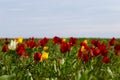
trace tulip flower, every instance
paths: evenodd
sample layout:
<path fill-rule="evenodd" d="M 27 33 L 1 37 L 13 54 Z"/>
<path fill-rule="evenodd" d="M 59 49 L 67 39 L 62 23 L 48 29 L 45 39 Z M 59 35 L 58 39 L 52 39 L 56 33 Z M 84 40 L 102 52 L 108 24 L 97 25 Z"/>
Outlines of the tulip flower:
<path fill-rule="evenodd" d="M 33 38 L 27 41 L 26 42 L 27 47 L 32 48 L 36 47 L 36 43 Z"/>
<path fill-rule="evenodd" d="M 43 49 L 44 51 L 48 50 L 48 46 L 44 46 Z"/>
<path fill-rule="evenodd" d="M 83 45 L 81 48 L 82 53 L 85 49 L 85 47 Z"/>
<path fill-rule="evenodd" d="M 22 43 L 23 42 L 23 38 L 21 37 L 20 36 L 17 40 L 18 43 Z"/>
<path fill-rule="evenodd" d="M 115 38 L 114 37 L 110 40 L 109 45 L 112 46 L 113 46 L 115 41 Z"/>
<path fill-rule="evenodd" d="M 91 55 L 96 56 L 100 55 L 100 49 L 91 48 L 91 50 L 93 54 Z"/>
<path fill-rule="evenodd" d="M 83 43 L 88 44 L 88 41 L 86 40 L 84 40 Z"/>
<path fill-rule="evenodd" d="M 34 60 L 36 61 L 40 61 L 42 57 L 42 54 L 38 52 L 35 52 L 34 55 Z"/>
<path fill-rule="evenodd" d="M 106 64 L 110 62 L 110 60 L 106 55 L 102 60 L 102 62 Z"/>
<path fill-rule="evenodd" d="M 69 42 L 71 45 L 72 46 L 76 45 L 77 39 L 72 37 L 71 37 Z"/>
<path fill-rule="evenodd" d="M 115 55 L 119 55 L 120 53 L 120 44 L 116 44 L 114 47 L 114 49 Z"/>
<path fill-rule="evenodd" d="M 119 49 L 120 51 L 120 44 L 116 44 L 114 47 L 114 49 L 118 51 Z"/>
<path fill-rule="evenodd" d="M 88 62 L 89 57 L 88 54 L 84 53 L 82 57 L 82 61 L 84 62 Z"/>
<path fill-rule="evenodd" d="M 41 57 L 42 60 L 40 61 L 48 59 L 48 53 L 47 52 L 43 52 L 42 55 L 42 59 Z"/>
<path fill-rule="evenodd" d="M 60 47 L 62 48 L 60 49 L 62 53 L 67 53 L 65 52 L 70 51 L 71 46 L 69 46 L 71 45 L 65 42 L 62 42 Z"/>
<path fill-rule="evenodd" d="M 80 43 L 81 48 L 80 49 L 82 52 L 86 50 L 90 50 L 90 49 L 87 43 L 88 43 L 87 40 L 84 40 L 84 41 Z"/>
<path fill-rule="evenodd" d="M 101 44 L 99 40 L 92 40 L 91 43 L 92 44 L 96 47 L 100 46 L 100 44 Z"/>
<path fill-rule="evenodd" d="M 5 44 L 8 45 L 9 43 L 8 38 L 5 38 Z"/>
<path fill-rule="evenodd" d="M 19 42 L 14 41 L 16 40 L 11 40 L 10 45 L 9 43 L 8 48 L 11 50 L 15 50 L 18 43 Z"/>
<path fill-rule="evenodd" d="M 54 44 L 58 44 L 62 43 L 62 38 L 55 36 L 53 39 Z"/>
<path fill-rule="evenodd" d="M 18 46 L 16 50 L 19 56 L 22 56 L 26 51 L 25 45 L 23 44 L 18 44 Z"/>
<path fill-rule="evenodd" d="M 39 41 L 40 45 L 43 47 L 46 45 L 49 40 L 49 39 L 45 37 L 44 39 L 40 40 Z"/>
<path fill-rule="evenodd" d="M 8 50 L 8 46 L 6 45 L 2 47 L 2 52 L 7 52 Z"/>
<path fill-rule="evenodd" d="M 66 38 L 64 38 L 63 37 L 62 42 L 66 42 Z"/>

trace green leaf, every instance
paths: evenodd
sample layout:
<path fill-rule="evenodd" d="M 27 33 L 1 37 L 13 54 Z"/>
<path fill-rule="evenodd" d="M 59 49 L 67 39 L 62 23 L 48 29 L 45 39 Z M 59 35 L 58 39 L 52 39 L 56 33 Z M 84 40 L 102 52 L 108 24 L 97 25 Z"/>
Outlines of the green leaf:
<path fill-rule="evenodd" d="M 109 74 L 112 78 L 114 77 L 113 73 L 110 68 L 111 67 L 107 67 L 107 70 Z"/>
<path fill-rule="evenodd" d="M 15 77 L 15 74 L 11 74 L 13 75 L 4 75 L 0 76 L 0 80 L 12 80 L 13 77 Z"/>

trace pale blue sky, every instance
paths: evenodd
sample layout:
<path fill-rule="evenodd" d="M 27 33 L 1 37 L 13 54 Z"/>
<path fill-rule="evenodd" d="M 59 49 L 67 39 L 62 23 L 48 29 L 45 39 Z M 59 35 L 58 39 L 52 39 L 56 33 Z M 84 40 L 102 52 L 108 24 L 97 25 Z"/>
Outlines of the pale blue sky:
<path fill-rule="evenodd" d="M 120 0 L 0 0 L 0 37 L 19 37 L 17 36 L 26 37 L 33 37 L 31 36 L 38 37 L 52 37 L 56 36 L 65 37 L 71 37 L 69 36 L 78 37 L 116 37 L 120 38 Z"/>

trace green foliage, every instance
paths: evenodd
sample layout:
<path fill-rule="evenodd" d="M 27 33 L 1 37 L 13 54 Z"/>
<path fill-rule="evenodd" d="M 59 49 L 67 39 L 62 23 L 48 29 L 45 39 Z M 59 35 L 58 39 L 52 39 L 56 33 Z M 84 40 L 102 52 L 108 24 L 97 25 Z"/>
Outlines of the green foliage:
<path fill-rule="evenodd" d="M 42 47 L 36 48 L 31 48 L 33 49 L 27 48 L 26 51 L 31 55 L 28 57 L 23 58 L 18 56 L 16 51 L 15 50 L 13 51 L 9 50 L 8 52 L 4 52 L 0 51 L 0 80 L 119 80 L 120 78 L 120 56 L 118 55 L 119 56 L 114 55 L 114 47 L 111 47 L 111 48 L 108 53 L 111 60 L 111 62 L 107 64 L 102 63 L 101 61 L 103 57 L 99 56 L 95 57 L 91 57 L 87 63 L 86 61 L 86 63 L 79 59 L 78 58 L 78 53 L 80 46 L 80 42 L 84 41 L 86 39 L 78 39 L 77 44 L 76 46 L 72 46 L 70 50 L 65 53 L 61 53 L 59 44 L 53 44 L 52 39 L 50 39 L 48 43 L 45 45 L 49 47 L 47 51 L 48 53 L 49 51 L 49 56 L 47 60 L 40 62 L 38 62 L 34 61 L 34 52 L 38 52 L 37 51 L 41 53 L 43 50 L 43 48 Z M 99 40 L 103 43 L 108 44 L 108 40 L 103 39 Z M 88 45 L 92 46 L 91 45 L 91 40 L 93 39 L 87 39 L 88 41 Z M 2 46 L 5 44 L 2 42 L 1 41 L 0 50 L 2 50 Z M 116 41 L 117 45 L 120 41 Z M 66 40 L 69 41 L 69 39 Z M 36 42 L 38 41 L 37 39 Z"/>

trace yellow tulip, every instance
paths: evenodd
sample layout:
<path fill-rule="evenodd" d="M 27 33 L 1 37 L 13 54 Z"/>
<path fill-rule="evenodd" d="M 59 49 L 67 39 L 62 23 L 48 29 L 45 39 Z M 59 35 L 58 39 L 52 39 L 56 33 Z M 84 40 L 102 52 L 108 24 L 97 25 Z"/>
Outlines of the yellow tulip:
<path fill-rule="evenodd" d="M 42 55 L 42 60 L 44 60 L 48 59 L 48 53 L 47 52 L 43 52 Z"/>
<path fill-rule="evenodd" d="M 66 42 L 66 38 L 63 38 L 62 41 L 65 42 Z"/>
<path fill-rule="evenodd" d="M 81 48 L 81 51 L 84 51 L 85 49 L 85 47 L 83 45 Z"/>
<path fill-rule="evenodd" d="M 44 46 L 43 49 L 44 51 L 48 50 L 48 46 Z"/>
<path fill-rule="evenodd" d="M 17 41 L 18 43 L 22 43 L 23 42 L 23 38 L 22 37 L 18 37 Z"/>
<path fill-rule="evenodd" d="M 42 57 L 39 62 L 42 62 L 42 60 L 43 62 Z"/>
<path fill-rule="evenodd" d="M 89 42 L 86 40 L 84 40 L 84 43 L 87 44 Z"/>

